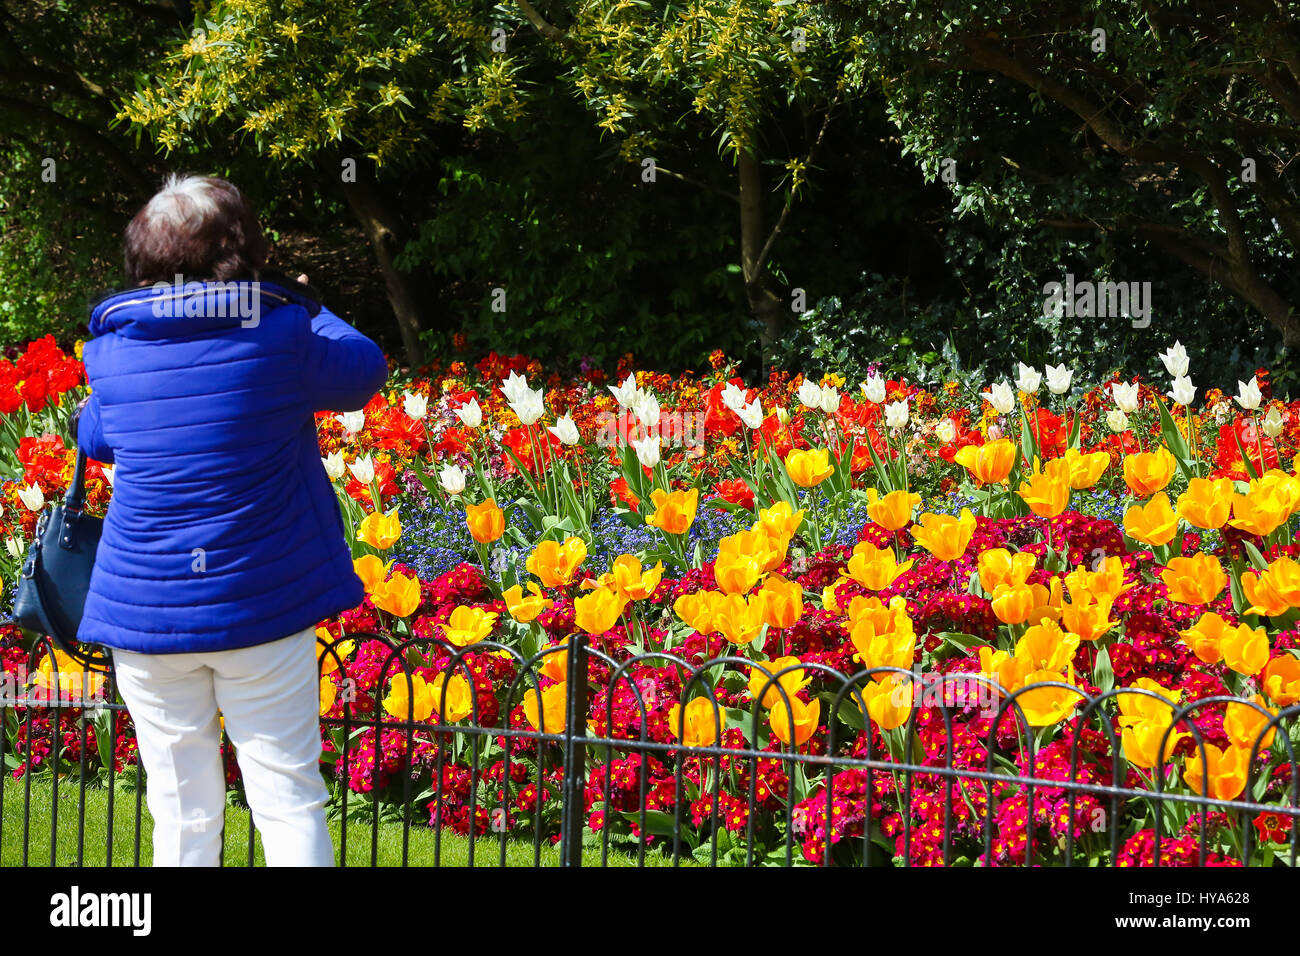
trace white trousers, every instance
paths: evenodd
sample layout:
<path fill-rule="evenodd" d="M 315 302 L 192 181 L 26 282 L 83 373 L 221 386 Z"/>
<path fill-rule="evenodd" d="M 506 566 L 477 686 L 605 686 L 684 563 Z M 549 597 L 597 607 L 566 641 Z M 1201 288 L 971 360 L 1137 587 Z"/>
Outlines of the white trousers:
<path fill-rule="evenodd" d="M 217 866 L 222 848 L 226 785 L 220 750 L 220 714 L 236 753 L 254 823 L 260 834 L 267 866 L 333 866 L 334 854 L 323 808 L 329 795 L 320 771 L 319 694 L 315 626 L 283 639 L 239 649 L 202 653 L 146 654 L 113 649 L 118 689 L 135 725 L 140 757 L 147 775 L 146 802 L 154 820 L 154 866 Z"/>

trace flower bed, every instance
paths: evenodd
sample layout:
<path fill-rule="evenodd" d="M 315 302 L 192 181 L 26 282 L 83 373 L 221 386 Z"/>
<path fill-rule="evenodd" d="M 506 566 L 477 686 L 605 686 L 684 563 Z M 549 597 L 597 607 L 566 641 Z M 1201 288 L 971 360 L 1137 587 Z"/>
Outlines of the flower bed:
<path fill-rule="evenodd" d="M 758 390 L 732 377 L 722 355 L 705 374 L 674 377 L 621 368 L 562 380 L 521 357 L 492 356 L 398 381 L 356 413 L 317 415 L 322 460 L 335 485 L 367 596 L 360 606 L 322 623 L 321 708 L 328 774 L 354 801 L 414 805 L 422 820 L 463 833 L 514 832 L 553 840 L 559 832 L 561 748 L 566 713 L 569 642 L 580 633 L 591 643 L 586 733 L 627 744 L 588 752 L 584 811 L 589 828 L 612 845 L 649 844 L 675 834 L 690 847 L 754 861 L 794 843 L 807 862 L 1016 863 L 1038 861 L 1151 865 L 1159 836 L 1160 865 L 1270 861 L 1293 844 L 1294 706 L 1300 699 L 1295 622 L 1300 613 L 1300 572 L 1291 535 L 1300 492 L 1294 472 L 1300 407 L 1270 397 L 1266 373 L 1195 406 L 1177 347 L 1166 353 L 1173 393 L 1133 380 L 1072 389 L 1066 369 L 1028 370 L 978 396 L 874 377 L 862 384 L 776 373 Z M 0 371 L 0 430 L 17 478 L 2 491 L 10 583 L 40 507 L 65 489 L 74 456 L 63 437 L 68 407 L 83 389 L 75 360 L 44 339 Z M 32 720 L 33 766 L 78 759 L 74 708 Z M 94 724 L 88 757 L 125 767 L 134 760 L 128 719 Z M 88 488 L 92 511 L 108 505 L 113 471 L 93 465 Z M 11 627 L 0 641 L 8 671 L 21 660 Z M 8 739 L 9 754 L 25 754 L 26 725 Z M 55 681 L 48 658 L 31 680 L 48 688 Z"/>

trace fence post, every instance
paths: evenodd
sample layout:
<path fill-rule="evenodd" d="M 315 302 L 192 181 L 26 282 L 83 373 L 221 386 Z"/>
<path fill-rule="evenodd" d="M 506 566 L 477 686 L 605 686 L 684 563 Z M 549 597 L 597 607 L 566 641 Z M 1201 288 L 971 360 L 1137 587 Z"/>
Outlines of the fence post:
<path fill-rule="evenodd" d="M 582 864 L 582 850 L 585 821 L 585 770 L 586 746 L 574 738 L 586 735 L 588 669 L 587 634 L 579 632 L 570 637 L 567 670 L 566 714 L 564 737 L 564 766 L 561 791 L 562 809 L 561 844 L 561 866 L 579 868 Z"/>

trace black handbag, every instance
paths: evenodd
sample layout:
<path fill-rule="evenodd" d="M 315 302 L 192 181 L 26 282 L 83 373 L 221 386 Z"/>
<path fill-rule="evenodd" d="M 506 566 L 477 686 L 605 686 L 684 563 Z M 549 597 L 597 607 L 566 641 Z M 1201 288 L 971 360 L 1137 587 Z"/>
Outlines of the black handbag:
<path fill-rule="evenodd" d="M 74 473 L 63 502 L 41 513 L 17 583 L 12 614 L 13 623 L 33 634 L 33 644 L 42 635 L 48 635 L 59 648 L 81 666 L 91 670 L 106 671 L 110 658 L 108 650 L 81 651 L 76 638 L 88 590 L 96 552 L 103 528 L 103 519 L 84 514 L 86 453 L 78 448 Z"/>

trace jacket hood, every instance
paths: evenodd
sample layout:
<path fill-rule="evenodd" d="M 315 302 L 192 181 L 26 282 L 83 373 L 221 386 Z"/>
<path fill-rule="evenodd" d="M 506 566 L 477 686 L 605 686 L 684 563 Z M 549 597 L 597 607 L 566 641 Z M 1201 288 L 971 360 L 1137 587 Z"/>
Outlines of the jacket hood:
<path fill-rule="evenodd" d="M 115 331 L 131 338 L 168 338 L 235 326 L 254 327 L 273 310 L 285 305 L 300 305 L 313 317 L 321 310 L 320 300 L 311 288 L 281 276 L 264 274 L 259 280 L 198 281 L 163 283 L 108 293 L 92 304 L 89 329 L 92 338 Z"/>

